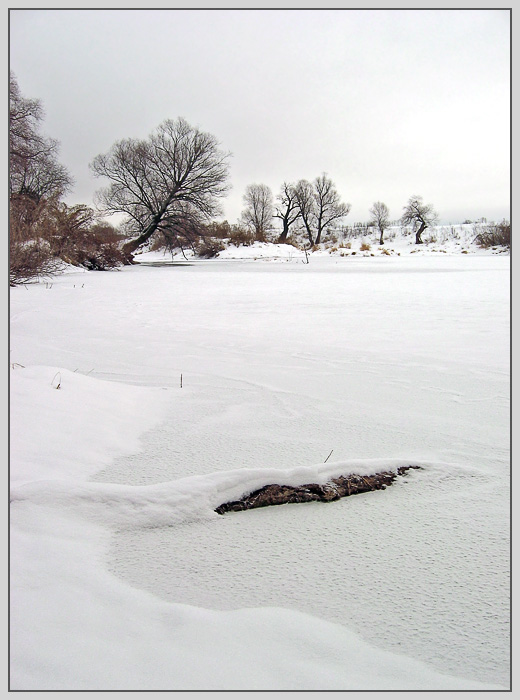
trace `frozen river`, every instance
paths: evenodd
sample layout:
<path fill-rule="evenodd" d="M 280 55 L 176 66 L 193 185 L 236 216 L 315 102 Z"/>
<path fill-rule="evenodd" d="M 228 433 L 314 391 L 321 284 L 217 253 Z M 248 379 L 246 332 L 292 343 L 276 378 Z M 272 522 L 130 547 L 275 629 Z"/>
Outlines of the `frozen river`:
<path fill-rule="evenodd" d="M 263 262 L 213 262 L 162 268 L 144 267 L 108 277 L 99 287 L 99 301 L 110 298 L 115 284 L 127 303 L 100 309 L 91 303 L 69 320 L 67 338 L 56 338 L 48 315 L 39 335 L 42 354 L 50 346 L 72 350 L 81 371 L 104 379 L 166 387 L 174 392 L 166 420 L 144 436 L 142 452 L 118 459 L 94 480 L 130 484 L 151 484 L 233 468 L 286 467 L 319 463 L 333 450 L 331 461 L 374 457 L 431 459 L 451 467 L 412 474 L 384 492 L 361 495 L 332 504 L 308 504 L 262 509 L 163 528 L 120 530 L 113 538 L 107 565 L 117 576 L 166 600 L 220 610 L 266 606 L 289 607 L 344 624 L 375 645 L 420 659 L 443 673 L 508 686 L 509 671 L 509 258 L 492 256 L 351 261 L 313 260 L 311 264 Z M 93 334 L 87 353 L 78 341 L 85 322 Z M 111 336 L 96 326 L 111 327 Z M 66 350 L 59 363 L 66 367 Z"/>

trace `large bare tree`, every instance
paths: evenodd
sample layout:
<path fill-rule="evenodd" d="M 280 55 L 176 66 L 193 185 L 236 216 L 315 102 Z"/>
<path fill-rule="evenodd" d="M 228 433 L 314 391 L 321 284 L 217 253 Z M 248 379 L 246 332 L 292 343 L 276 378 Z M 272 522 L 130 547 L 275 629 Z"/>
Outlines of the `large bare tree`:
<path fill-rule="evenodd" d="M 313 184 L 314 188 L 315 208 L 316 232 L 315 245 L 320 244 L 323 231 L 332 223 L 348 215 L 352 205 L 341 202 L 339 195 L 332 180 L 324 173 L 315 179 Z"/>
<path fill-rule="evenodd" d="M 274 217 L 280 219 L 282 223 L 282 231 L 277 242 L 282 243 L 286 242 L 289 233 L 290 227 L 299 217 L 299 209 L 294 185 L 284 182 L 281 187 L 279 193 L 276 198 L 276 204 L 274 213 Z"/>
<path fill-rule="evenodd" d="M 315 214 L 315 203 L 313 186 L 308 180 L 302 179 L 295 184 L 294 192 L 298 208 L 298 214 L 304 226 L 309 240 L 310 246 L 314 246 L 314 234 L 313 230 Z"/>
<path fill-rule="evenodd" d="M 300 217 L 303 223 L 311 246 L 320 244 L 323 233 L 330 224 L 348 215 L 352 205 L 341 202 L 339 195 L 332 180 L 324 173 L 311 183 L 306 180 L 299 180 L 294 189 Z"/>
<path fill-rule="evenodd" d="M 377 227 L 380 235 L 379 245 L 384 245 L 384 231 L 389 227 L 389 209 L 385 203 L 378 201 L 373 204 L 369 211 L 372 218 L 368 225 Z"/>
<path fill-rule="evenodd" d="M 435 225 L 438 219 L 438 215 L 434 210 L 432 204 L 424 204 L 421 196 L 413 195 L 409 200 L 407 204 L 404 208 L 404 212 L 402 216 L 401 221 L 404 226 L 411 225 L 415 233 L 416 239 L 416 244 L 423 244 L 422 234 L 426 228 Z"/>
<path fill-rule="evenodd" d="M 162 122 L 146 140 L 126 139 L 116 142 L 108 153 L 99 155 L 90 163 L 94 175 L 109 179 L 111 184 L 97 192 L 97 201 L 105 213 L 121 213 L 126 215 L 126 227 L 134 236 L 122 246 L 128 262 L 132 262 L 132 253 L 145 243 L 158 231 L 165 233 L 172 229 L 176 229 L 181 221 L 208 220 L 220 213 L 219 199 L 227 193 L 228 163 L 229 154 L 222 151 L 215 137 L 189 125 L 183 118 Z"/>
<path fill-rule="evenodd" d="M 263 240 L 270 227 L 273 216 L 273 198 L 271 190 L 266 184 L 252 184 L 247 186 L 243 198 L 245 208 L 241 214 L 241 218 L 245 226 L 252 231 L 257 240 Z"/>

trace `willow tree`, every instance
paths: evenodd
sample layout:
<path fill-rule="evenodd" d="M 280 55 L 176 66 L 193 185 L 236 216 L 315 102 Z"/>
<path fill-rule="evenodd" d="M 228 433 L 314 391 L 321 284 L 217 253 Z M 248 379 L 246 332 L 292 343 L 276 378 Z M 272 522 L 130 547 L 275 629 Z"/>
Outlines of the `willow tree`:
<path fill-rule="evenodd" d="M 194 224 L 206 221 L 221 213 L 219 201 L 228 191 L 228 153 L 221 151 L 215 137 L 189 125 L 183 118 L 162 122 L 147 139 L 126 139 L 116 142 L 109 151 L 94 158 L 90 166 L 95 176 L 107 178 L 111 183 L 97 192 L 97 201 L 105 214 L 125 214 L 125 230 L 130 231 L 131 237 L 122 247 L 128 263 L 132 261 L 132 254 L 156 233 L 161 231 L 167 238 L 169 230 L 178 230 L 180 222 L 188 228 Z"/>
<path fill-rule="evenodd" d="M 401 221 L 404 226 L 411 225 L 416 237 L 416 244 L 423 244 L 422 235 L 426 228 L 435 225 L 438 219 L 438 215 L 434 210 L 432 205 L 428 205 L 424 204 L 421 196 L 412 196 L 404 208 L 404 212 L 402 216 Z"/>

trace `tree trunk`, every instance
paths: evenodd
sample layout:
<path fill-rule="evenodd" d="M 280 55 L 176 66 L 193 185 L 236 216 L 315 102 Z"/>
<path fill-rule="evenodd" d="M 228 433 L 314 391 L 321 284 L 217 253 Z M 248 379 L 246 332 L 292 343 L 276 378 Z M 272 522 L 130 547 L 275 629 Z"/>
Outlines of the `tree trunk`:
<path fill-rule="evenodd" d="M 308 237 L 310 244 L 311 248 L 314 244 L 314 241 L 311 229 L 310 228 L 307 224 L 305 224 Z"/>
<path fill-rule="evenodd" d="M 284 219 L 282 219 L 283 227 L 282 233 L 280 235 L 278 239 L 278 243 L 285 243 L 287 239 L 289 230 L 288 222 Z"/>
<path fill-rule="evenodd" d="M 132 254 L 135 250 L 148 241 L 158 228 L 160 222 L 160 218 L 157 222 L 155 218 L 144 231 L 137 237 L 123 244 L 122 251 L 126 259 L 126 264 L 134 264 L 133 256 Z"/>
<path fill-rule="evenodd" d="M 380 230 L 380 236 L 379 245 L 383 245 L 384 244 L 383 231 L 384 230 Z"/>
<path fill-rule="evenodd" d="M 427 225 L 423 222 L 420 227 L 419 229 L 416 233 L 416 244 L 423 244 L 423 242 L 421 236 L 424 231 L 427 227 Z"/>

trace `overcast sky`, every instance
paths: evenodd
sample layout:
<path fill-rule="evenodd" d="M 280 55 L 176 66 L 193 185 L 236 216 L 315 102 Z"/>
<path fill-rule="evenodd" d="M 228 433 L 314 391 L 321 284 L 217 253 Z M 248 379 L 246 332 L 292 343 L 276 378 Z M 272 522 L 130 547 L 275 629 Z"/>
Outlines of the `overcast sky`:
<path fill-rule="evenodd" d="M 510 12 L 501 10 L 10 10 L 10 64 L 24 96 L 41 99 L 45 111 L 44 132 L 61 142 L 60 159 L 75 179 L 75 188 L 66 202 L 92 205 L 94 191 L 106 183 L 91 176 L 88 165 L 95 155 L 106 152 L 115 141 L 129 137 L 145 137 L 166 118 L 184 117 L 189 123 L 216 136 L 223 149 L 233 153 L 230 164 L 231 193 L 223 203 L 225 217 L 233 224 L 241 214 L 244 189 L 250 183 L 266 183 L 276 195 L 283 181 L 311 180 L 325 171 L 333 180 L 343 200 L 353 206 L 345 223 L 368 220 L 368 209 L 376 199 L 387 203 L 392 218 L 399 218 L 409 196 L 419 194 L 439 212 L 442 223 L 485 217 L 492 221 L 510 217 Z"/>

